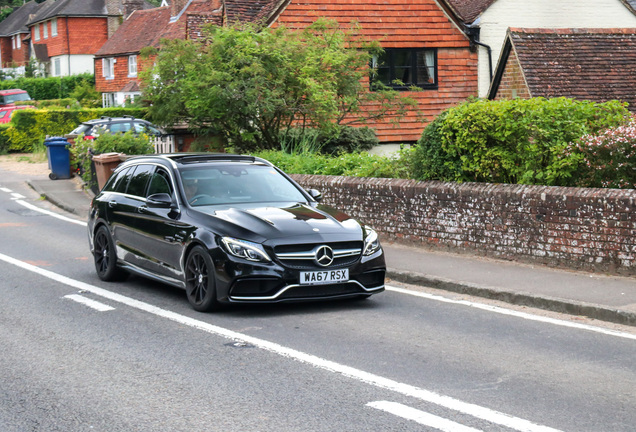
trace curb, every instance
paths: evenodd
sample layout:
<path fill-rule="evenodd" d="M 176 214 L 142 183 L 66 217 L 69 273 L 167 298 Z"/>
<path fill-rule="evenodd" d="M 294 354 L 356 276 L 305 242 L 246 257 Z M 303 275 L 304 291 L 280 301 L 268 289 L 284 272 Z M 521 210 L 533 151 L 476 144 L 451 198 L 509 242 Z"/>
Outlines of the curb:
<path fill-rule="evenodd" d="M 452 292 L 501 301 L 515 305 L 532 307 L 555 312 L 587 317 L 599 320 L 623 325 L 636 326 L 636 313 L 615 309 L 608 308 L 600 305 L 548 297 L 542 297 L 527 293 L 507 291 L 497 288 L 452 280 L 418 273 L 387 268 L 387 277 L 399 282 L 415 285 L 419 285 Z"/>

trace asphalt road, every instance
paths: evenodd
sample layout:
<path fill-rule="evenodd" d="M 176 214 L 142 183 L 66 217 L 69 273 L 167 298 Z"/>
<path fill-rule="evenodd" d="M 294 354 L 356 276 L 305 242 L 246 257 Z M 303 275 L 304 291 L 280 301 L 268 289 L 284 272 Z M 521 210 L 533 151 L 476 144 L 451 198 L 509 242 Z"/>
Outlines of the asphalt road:
<path fill-rule="evenodd" d="M 50 207 L 22 184 L 0 178 L 0 414 L 0 431 L 401 431 L 634 431 L 636 422 L 636 339 L 633 332 L 571 327 L 537 317 L 496 310 L 486 304 L 439 299 L 432 290 L 405 287 L 405 291 L 392 289 L 368 300 L 294 305 L 234 307 L 209 315 L 192 311 L 182 291 L 133 277 L 122 283 L 99 282 L 91 264 L 83 222 Z M 63 217 L 53 217 L 34 208 L 45 209 Z"/>

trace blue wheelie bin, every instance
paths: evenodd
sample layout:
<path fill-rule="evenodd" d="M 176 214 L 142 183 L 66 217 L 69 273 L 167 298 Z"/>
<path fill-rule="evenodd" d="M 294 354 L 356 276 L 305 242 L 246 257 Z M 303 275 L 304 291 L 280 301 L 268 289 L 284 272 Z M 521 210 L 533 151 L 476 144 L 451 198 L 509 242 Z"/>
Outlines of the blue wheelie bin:
<path fill-rule="evenodd" d="M 66 138 L 62 137 L 52 137 L 46 139 L 44 143 L 47 148 L 47 155 L 51 172 L 48 177 L 53 180 L 60 179 L 67 179 L 71 177 L 70 156 L 70 152 L 69 148 L 70 144 Z"/>

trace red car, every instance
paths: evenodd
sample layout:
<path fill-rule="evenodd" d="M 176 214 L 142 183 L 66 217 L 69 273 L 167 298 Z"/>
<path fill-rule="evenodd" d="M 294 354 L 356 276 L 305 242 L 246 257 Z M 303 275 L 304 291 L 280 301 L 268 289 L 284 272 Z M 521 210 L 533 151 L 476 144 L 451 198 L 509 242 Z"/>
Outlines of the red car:
<path fill-rule="evenodd" d="M 27 91 L 19 89 L 9 89 L 7 90 L 0 90 L 0 107 L 7 106 L 11 106 L 15 105 L 15 102 L 32 100 Z"/>
<path fill-rule="evenodd" d="M 34 108 L 34 106 L 28 105 L 11 105 L 7 106 L 0 106 L 0 124 L 5 123 L 9 123 L 12 116 L 15 110 L 21 109 L 25 109 Z"/>

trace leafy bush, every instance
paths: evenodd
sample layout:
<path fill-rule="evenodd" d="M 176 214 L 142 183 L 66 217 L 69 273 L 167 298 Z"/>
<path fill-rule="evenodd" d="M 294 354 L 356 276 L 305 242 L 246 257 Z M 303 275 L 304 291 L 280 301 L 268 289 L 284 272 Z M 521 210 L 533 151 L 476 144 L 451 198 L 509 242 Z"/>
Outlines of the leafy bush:
<path fill-rule="evenodd" d="M 8 124 L 0 124 L 0 154 L 4 154 L 8 153 L 10 143 L 9 138 L 6 134 L 6 132 L 9 126 Z"/>
<path fill-rule="evenodd" d="M 17 88 L 26 90 L 33 99 L 38 100 L 42 100 L 59 99 L 71 97 L 71 93 L 76 87 L 84 82 L 89 82 L 93 87 L 95 82 L 93 74 L 83 74 L 61 77 L 39 78 L 29 78 L 23 77 L 12 80 L 8 80 L 0 81 L 0 90 Z"/>
<path fill-rule="evenodd" d="M 373 130 L 367 127 L 338 126 L 333 133 L 329 134 L 325 131 L 309 128 L 292 128 L 282 131 L 279 140 L 281 144 L 281 149 L 289 153 L 307 152 L 319 152 L 325 154 L 351 153 L 369 150 L 374 146 L 379 144 L 379 141 Z"/>
<path fill-rule="evenodd" d="M 144 134 L 136 135 L 131 130 L 123 134 L 119 133 L 115 134 L 104 133 L 92 140 L 87 140 L 80 136 L 76 139 L 74 144 L 71 148 L 72 163 L 80 168 L 80 172 L 84 180 L 89 186 L 93 186 L 90 166 L 93 155 L 115 152 L 127 155 L 137 155 L 150 154 L 154 153 L 154 148 L 148 136 Z"/>
<path fill-rule="evenodd" d="M 477 100 L 468 102 L 448 110 L 439 124 L 432 124 L 433 131 L 425 131 L 420 142 L 427 146 L 414 153 L 421 159 L 432 158 L 433 173 L 446 180 L 555 185 L 570 185 L 574 183 L 573 176 L 577 168 L 577 160 L 566 152 L 568 145 L 582 136 L 624 123 L 629 114 L 625 104 L 615 101 L 604 103 L 598 103 L 561 98 L 553 99 L 534 98 L 496 101 Z M 430 167 L 426 166 L 419 173 L 419 179 L 426 179 L 427 171 Z M 439 139 L 439 147 L 432 141 Z"/>
<path fill-rule="evenodd" d="M 146 111 L 142 109 L 112 108 L 102 109 L 66 110 L 34 110 L 28 109 L 16 111 L 12 118 L 10 125 L 6 133 L 10 139 L 9 151 L 28 152 L 33 150 L 34 145 L 44 140 L 46 136 L 64 136 L 77 127 L 81 122 L 106 116 L 117 117 L 124 115 L 130 115 L 141 118 L 145 116 Z"/>
<path fill-rule="evenodd" d="M 586 135 L 568 147 L 569 152 L 580 161 L 575 179 L 576 185 L 583 187 L 628 188 L 632 189 L 636 188 L 636 117 L 635 115 L 627 125 L 611 128 L 594 135 Z"/>
<path fill-rule="evenodd" d="M 448 111 L 443 112 L 425 128 L 421 137 L 410 153 L 403 160 L 409 160 L 412 166 L 412 175 L 414 179 L 427 180 L 451 181 L 461 176 L 461 161 L 459 157 L 444 150 L 443 145 L 443 140 L 440 134 L 440 130 L 446 118 Z"/>
<path fill-rule="evenodd" d="M 302 153 L 290 154 L 283 151 L 267 150 L 254 153 L 254 155 L 266 159 L 286 172 L 292 174 L 304 174 L 385 178 L 408 178 L 408 171 L 399 159 L 390 157 L 369 154 L 365 152 L 342 154 L 338 156 L 309 153 Z"/>

